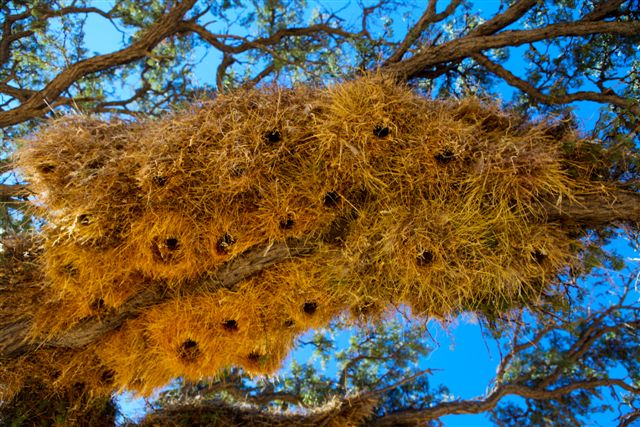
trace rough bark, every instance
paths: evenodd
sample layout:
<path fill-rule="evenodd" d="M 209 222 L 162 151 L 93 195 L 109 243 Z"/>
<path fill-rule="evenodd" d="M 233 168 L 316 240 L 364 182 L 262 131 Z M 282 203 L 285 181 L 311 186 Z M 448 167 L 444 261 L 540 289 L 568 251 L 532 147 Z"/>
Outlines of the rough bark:
<path fill-rule="evenodd" d="M 84 76 L 125 64 L 130 63 L 145 57 L 160 43 L 169 36 L 177 32 L 183 16 L 194 6 L 197 0 L 185 0 L 176 3 L 167 13 L 141 35 L 139 39 L 127 47 L 112 53 L 96 56 L 73 64 L 62 71 L 41 90 L 35 93 L 17 107 L 0 113 L 0 128 L 8 127 L 45 114 L 64 91 Z"/>
<path fill-rule="evenodd" d="M 89 318 L 60 335 L 49 339 L 30 341 L 26 339 L 32 321 L 28 317 L 3 325 L 0 329 L 0 360 L 8 360 L 18 357 L 31 349 L 45 347 L 81 348 L 92 343 L 121 326 L 125 320 L 134 318 L 146 309 L 167 301 L 176 296 L 166 291 L 162 283 L 157 284 L 136 295 L 118 309 L 108 314 Z M 314 247 L 297 241 L 286 242 L 255 248 L 224 265 L 216 271 L 201 278 L 190 286 L 183 287 L 180 294 L 211 292 L 224 288 L 232 290 L 240 282 L 275 264 L 289 259 L 306 255 L 313 252 Z"/>
<path fill-rule="evenodd" d="M 513 30 L 505 31 L 492 35 L 475 36 L 471 34 L 440 45 L 428 47 L 411 57 L 401 62 L 389 65 L 382 70 L 395 76 L 400 80 L 409 80 L 417 77 L 443 63 L 458 61 L 488 49 L 493 49 L 526 44 L 559 37 L 582 36 L 601 33 L 605 33 L 634 36 L 640 33 L 640 22 L 629 21 L 625 22 L 579 21 L 575 22 L 549 25 L 545 27 L 528 30 Z"/>
<path fill-rule="evenodd" d="M 559 205 L 549 204 L 547 219 L 551 222 L 558 222 L 569 226 L 574 225 L 589 228 L 599 228 L 624 223 L 640 223 L 640 194 L 621 190 L 605 194 L 585 195 L 577 196 L 576 202 L 565 201 Z"/>
<path fill-rule="evenodd" d="M 102 316 L 89 318 L 60 335 L 49 339 L 33 342 L 25 341 L 30 325 L 30 319 L 26 318 L 4 325 L 0 330 L 0 360 L 11 360 L 32 349 L 44 346 L 49 347 L 80 348 L 95 342 L 105 335 L 117 329 L 125 320 L 134 318 L 150 307 L 167 301 L 175 296 L 165 291 L 162 282 L 137 295 L 117 310 Z M 578 196 L 577 203 L 568 201 L 558 204 L 548 204 L 547 221 L 559 223 L 568 226 L 578 226 L 586 228 L 598 228 L 621 223 L 640 223 L 640 194 L 622 191 L 618 191 L 607 195 Z M 224 288 L 233 290 L 238 283 L 277 263 L 313 253 L 315 244 L 299 241 L 290 241 L 255 248 L 226 264 L 214 272 L 200 278 L 191 286 L 183 287 L 195 293 L 211 292 Z"/>

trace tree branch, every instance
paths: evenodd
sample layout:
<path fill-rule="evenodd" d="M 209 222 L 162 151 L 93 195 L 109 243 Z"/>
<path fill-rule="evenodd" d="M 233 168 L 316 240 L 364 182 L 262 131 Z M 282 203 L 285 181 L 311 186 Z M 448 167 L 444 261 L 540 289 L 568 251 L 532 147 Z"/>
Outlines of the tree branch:
<path fill-rule="evenodd" d="M 578 195 L 575 202 L 566 201 L 559 205 L 550 203 L 546 204 L 547 212 L 547 222 L 558 222 L 569 225 L 579 225 L 594 228 L 610 226 L 617 223 L 635 223 L 640 222 L 640 194 L 619 190 L 609 192 L 608 194 Z"/>
<path fill-rule="evenodd" d="M 41 90 L 20 105 L 8 111 L 0 112 L 0 128 L 7 127 L 44 114 L 49 108 L 49 104 L 53 103 L 61 94 L 80 78 L 90 74 L 132 62 L 145 57 L 156 46 L 169 36 L 178 32 L 182 18 L 190 9 L 195 4 L 196 0 L 185 0 L 178 3 L 155 23 L 145 30 L 139 39 L 126 48 L 112 53 L 97 56 L 74 63 L 60 73 Z"/>
<path fill-rule="evenodd" d="M 583 36 L 593 34 L 606 33 L 633 36 L 640 33 L 640 22 L 636 21 L 610 22 L 601 22 L 580 21 L 576 22 L 555 24 L 531 30 L 510 30 L 487 36 L 467 36 L 436 46 L 432 46 L 401 62 L 383 67 L 383 71 L 394 76 L 400 80 L 410 80 L 441 63 L 457 61 L 485 50 L 525 44 L 560 37 Z"/>
<path fill-rule="evenodd" d="M 545 94 L 526 81 L 516 76 L 508 70 L 491 60 L 481 53 L 476 53 L 471 56 L 477 63 L 502 79 L 510 85 L 522 91 L 538 102 L 549 105 L 556 105 L 567 104 L 576 101 L 591 101 L 595 102 L 615 105 L 628 110 L 636 114 L 640 114 L 639 102 L 636 100 L 624 98 L 617 95 L 610 90 L 603 93 L 584 91 L 562 95 L 551 95 Z"/>
<path fill-rule="evenodd" d="M 495 16 L 490 20 L 485 22 L 474 29 L 467 36 L 484 36 L 493 34 L 499 31 L 520 19 L 523 15 L 537 4 L 539 0 L 519 0 L 511 6 L 504 12 Z"/>
<path fill-rule="evenodd" d="M 180 23 L 180 32 L 193 32 L 215 48 L 224 53 L 233 54 L 238 54 L 243 53 L 251 49 L 263 49 L 267 46 L 273 46 L 288 37 L 315 36 L 321 33 L 346 37 L 355 37 L 356 35 L 342 29 L 332 27 L 326 24 L 317 24 L 306 27 L 297 27 L 281 29 L 277 31 L 268 37 L 264 37 L 251 40 L 244 37 L 221 34 L 215 34 L 210 32 L 204 27 L 192 21 L 189 21 Z M 231 45 L 223 43 L 219 39 L 232 38 L 243 41 L 238 45 Z"/>
<path fill-rule="evenodd" d="M 28 191 L 28 186 L 24 185 L 16 184 L 0 184 L 0 201 L 8 200 L 9 198 L 16 197 L 24 197 L 31 193 Z"/>
<path fill-rule="evenodd" d="M 502 398 L 511 395 L 537 400 L 548 400 L 557 398 L 567 395 L 576 390 L 591 390 L 605 386 L 615 386 L 633 393 L 640 393 L 640 389 L 637 389 L 620 379 L 604 379 L 596 380 L 579 381 L 553 389 L 541 389 L 513 384 L 503 385 L 498 387 L 483 399 L 463 400 L 448 402 L 442 402 L 432 407 L 418 410 L 408 410 L 392 413 L 373 421 L 370 425 L 375 427 L 402 425 L 436 419 L 442 416 L 458 414 L 476 414 L 488 411 L 494 408 Z"/>
<path fill-rule="evenodd" d="M 452 0 L 444 11 L 436 15 L 436 6 L 437 0 L 430 0 L 425 11 L 414 26 L 409 31 L 404 39 L 390 57 L 385 61 L 384 65 L 400 62 L 403 56 L 426 29 L 432 24 L 442 21 L 452 14 L 457 8 L 461 4 L 462 0 Z"/>
<path fill-rule="evenodd" d="M 185 290 L 178 295 L 168 293 L 162 283 L 158 283 L 133 297 L 126 303 L 108 316 L 96 316 L 86 319 L 67 331 L 52 338 L 34 342 L 25 342 L 31 324 L 30 319 L 23 319 L 0 327 L 0 360 L 6 360 L 15 358 L 34 348 L 48 347 L 80 348 L 98 340 L 103 336 L 119 327 L 125 320 L 137 317 L 143 310 L 167 301 L 175 297 L 179 298 L 185 296 Z M 233 291 L 238 283 L 275 264 L 297 257 L 308 255 L 315 250 L 314 246 L 293 240 L 286 243 L 279 243 L 254 248 L 224 265 L 214 272 L 205 275 L 197 280 L 198 284 L 184 288 L 196 293 L 212 292 L 225 288 Z"/>

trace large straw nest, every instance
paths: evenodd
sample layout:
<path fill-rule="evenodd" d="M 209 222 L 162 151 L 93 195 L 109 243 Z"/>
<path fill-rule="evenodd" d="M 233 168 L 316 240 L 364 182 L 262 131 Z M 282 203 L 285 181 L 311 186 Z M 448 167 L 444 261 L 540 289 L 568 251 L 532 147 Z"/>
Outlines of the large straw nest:
<path fill-rule="evenodd" d="M 24 143 L 17 159 L 37 195 L 34 204 L 45 220 L 40 261 L 45 291 L 32 336 L 54 334 L 83 319 L 117 307 L 152 284 L 162 284 L 169 301 L 149 309 L 100 344 L 99 360 L 115 372 L 115 384 L 148 393 L 179 375 L 194 379 L 235 364 L 257 374 L 277 370 L 299 334 L 325 325 L 346 311 L 359 321 L 383 318 L 386 307 L 407 303 L 418 315 L 446 317 L 468 309 L 489 315 L 535 304 L 553 279 L 576 260 L 580 243 L 560 227 L 547 222 L 545 206 L 573 200 L 577 194 L 595 194 L 606 189 L 600 166 L 591 166 L 597 155 L 571 131 L 559 135 L 546 123 L 534 123 L 481 99 L 433 101 L 380 76 L 368 76 L 327 89 L 271 87 L 227 93 L 160 119 L 126 123 L 79 116 L 58 120 Z M 279 263 L 225 291 L 199 288 L 227 263 L 259 244 L 267 254 L 271 244 L 295 240 L 316 247 L 314 256 Z M 46 317 L 48 308 L 55 308 L 56 316 Z"/>

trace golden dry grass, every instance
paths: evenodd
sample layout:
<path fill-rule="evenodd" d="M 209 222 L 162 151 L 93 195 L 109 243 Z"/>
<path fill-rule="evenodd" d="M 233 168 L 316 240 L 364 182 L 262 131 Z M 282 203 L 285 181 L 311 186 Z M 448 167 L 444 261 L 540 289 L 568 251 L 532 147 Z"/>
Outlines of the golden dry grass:
<path fill-rule="evenodd" d="M 168 302 L 151 308 L 94 347 L 100 362 L 115 372 L 114 385 L 148 393 L 179 375 L 194 380 L 233 364 L 256 374 L 277 370 L 301 332 L 324 326 L 343 312 L 359 319 L 381 319 L 386 307 L 407 303 L 417 315 L 445 317 L 467 310 L 491 315 L 534 304 L 553 278 L 575 261 L 579 243 L 545 218 L 545 204 L 571 200 L 577 192 L 602 191 L 602 183 L 591 183 L 581 159 L 563 158 L 562 144 L 582 144 L 574 132 L 553 138 L 545 123 L 533 123 L 477 98 L 446 102 L 430 100 L 379 76 L 369 76 L 326 89 L 269 87 L 226 94 L 160 119 L 128 123 L 103 121 L 82 116 L 57 120 L 25 142 L 17 160 L 37 195 L 33 206 L 46 219 L 40 262 L 47 298 L 36 318 L 33 336 L 56 334 L 104 307 L 117 308 L 152 282 L 163 282 L 174 297 Z M 184 289 L 251 247 L 283 242 L 292 237 L 317 244 L 314 256 L 282 262 L 239 284 L 235 289 L 204 293 Z"/>

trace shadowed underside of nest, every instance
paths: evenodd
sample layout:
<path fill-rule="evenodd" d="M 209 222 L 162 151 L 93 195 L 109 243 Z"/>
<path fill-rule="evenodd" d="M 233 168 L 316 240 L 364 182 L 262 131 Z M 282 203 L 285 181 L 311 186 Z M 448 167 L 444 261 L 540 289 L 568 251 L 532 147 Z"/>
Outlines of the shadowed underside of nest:
<path fill-rule="evenodd" d="M 276 371 L 299 335 L 346 312 L 358 319 L 379 319 L 389 307 L 407 304 L 418 317 L 446 317 L 466 310 L 491 315 L 535 304 L 562 270 L 576 263 L 581 245 L 576 230 L 557 220 L 563 206 L 578 206 L 585 197 L 606 197 L 614 185 L 595 178 L 594 165 L 580 156 L 593 145 L 570 130 L 559 136 L 547 123 L 533 123 L 479 100 L 432 101 L 380 77 L 369 77 L 324 89 L 275 87 L 225 94 L 159 120 L 123 123 L 81 116 L 58 119 L 22 145 L 17 159 L 35 194 L 34 212 L 46 221 L 36 250 L 24 262 L 27 273 L 13 272 L 23 302 L 11 308 L 10 317 L 28 319 L 27 338 L 58 367 L 44 376 L 53 385 L 81 379 L 99 389 L 129 388 L 145 394 L 179 376 L 197 380 L 234 364 L 256 374 Z M 37 364 L 32 353 L 20 355 L 4 367 L 3 382 L 17 387 Z M 64 335 L 89 326 L 104 332 L 71 340 Z M 71 356 L 56 353 L 64 346 L 82 348 Z M 7 298 L 2 309 L 12 306 Z"/>

